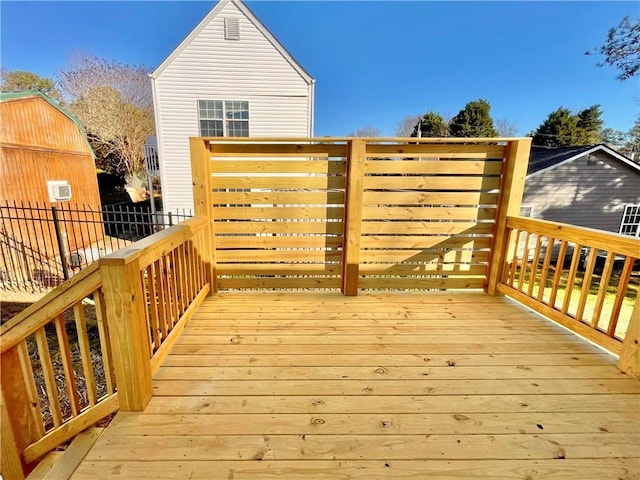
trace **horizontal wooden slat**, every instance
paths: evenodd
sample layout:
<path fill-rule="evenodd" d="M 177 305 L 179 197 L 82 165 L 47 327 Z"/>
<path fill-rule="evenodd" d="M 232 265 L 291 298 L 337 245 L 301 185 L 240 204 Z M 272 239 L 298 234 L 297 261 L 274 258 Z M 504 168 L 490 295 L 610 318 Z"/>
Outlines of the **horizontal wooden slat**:
<path fill-rule="evenodd" d="M 365 191 L 363 194 L 363 205 L 430 205 L 434 206 L 441 205 L 494 205 L 497 203 L 498 193 L 476 192 L 413 192 L 409 191 L 401 192 L 373 192 Z"/>
<path fill-rule="evenodd" d="M 444 236 L 430 235 L 363 235 L 361 238 L 361 248 L 398 248 L 402 249 L 423 248 L 463 248 L 482 249 L 489 248 L 491 244 L 491 239 L 487 237 Z"/>
<path fill-rule="evenodd" d="M 362 234 L 447 234 L 454 235 L 491 234 L 493 231 L 493 223 L 456 222 L 440 221 L 429 222 L 425 221 L 364 221 L 361 228 Z"/>
<path fill-rule="evenodd" d="M 626 235 L 619 234 L 581 227 L 542 220 L 519 217 L 508 217 L 507 222 L 507 228 L 516 229 L 548 236 L 557 239 L 571 242 L 628 256 L 634 258 L 640 258 L 640 240 Z"/>
<path fill-rule="evenodd" d="M 407 144 L 393 145 L 368 144 L 366 151 L 367 157 L 376 156 L 399 156 L 405 154 L 416 157 L 421 155 L 426 157 L 429 156 L 445 158 L 492 158 L 501 159 L 504 155 L 505 147 L 497 145 L 445 145 Z"/>
<path fill-rule="evenodd" d="M 345 185 L 345 177 L 341 176 L 323 176 L 325 175 L 313 176 L 304 175 L 300 176 L 287 176 L 283 177 L 267 176 L 257 177 L 259 176 L 215 176 L 211 178 L 211 185 L 213 189 L 227 188 L 232 189 L 316 189 L 324 190 L 327 189 L 344 189 Z"/>
<path fill-rule="evenodd" d="M 283 221 L 266 221 L 262 222 L 254 221 L 235 222 L 225 221 L 215 221 L 215 229 L 216 233 L 257 234 L 263 233 L 267 234 L 272 233 L 296 233 L 319 234 L 343 234 L 343 222 L 337 222 L 309 221 L 305 222 Z"/>
<path fill-rule="evenodd" d="M 366 190 L 379 189 L 388 189 L 399 190 L 403 189 L 426 190 L 433 190 L 440 191 L 444 190 L 459 191 L 468 190 L 473 191 L 498 189 L 501 180 L 497 177 L 439 176 L 365 176 L 364 181 L 364 187 Z"/>
<path fill-rule="evenodd" d="M 432 274 L 436 275 L 459 276 L 469 276 L 486 275 L 486 265 L 453 264 L 433 263 L 426 263 L 419 265 L 378 264 L 364 264 L 359 267 L 360 274 L 371 276 L 380 275 L 392 275 L 410 276 L 415 279 L 415 275 L 428 275 Z"/>
<path fill-rule="evenodd" d="M 307 191 L 285 192 L 280 191 L 250 192 L 218 192 L 214 191 L 211 193 L 213 204 L 273 204 L 280 205 L 293 204 L 291 205 L 306 204 L 318 205 L 327 204 L 343 204 L 344 200 L 344 191 L 329 192 L 315 191 Z"/>
<path fill-rule="evenodd" d="M 382 160 L 367 160 L 365 164 L 365 174 L 381 173 L 432 174 L 462 174 L 471 175 L 475 174 L 492 175 L 500 175 L 502 168 L 502 161 L 497 161 L 484 162 L 482 161 L 469 161 L 459 160 L 455 161 L 439 160 L 414 161 L 408 160 L 404 161 Z"/>
<path fill-rule="evenodd" d="M 478 289 L 483 288 L 485 281 L 484 277 L 478 278 L 473 277 L 471 278 L 455 277 L 451 278 L 417 278 L 413 277 L 399 278 L 379 278 L 368 276 L 359 280 L 359 288 L 366 289 L 392 289 L 396 288 L 407 289 L 470 289 Z"/>
<path fill-rule="evenodd" d="M 431 262 L 435 263 L 440 262 L 443 264 L 448 263 L 463 264 L 484 262 L 488 261 L 489 256 L 489 252 L 483 251 L 473 251 L 469 250 L 465 251 L 447 250 L 441 252 L 424 250 L 361 250 L 360 257 L 362 262 Z"/>
<path fill-rule="evenodd" d="M 304 277 L 284 277 L 282 278 L 218 278 L 217 283 L 219 288 L 243 289 L 244 288 L 252 289 L 271 288 L 279 288 L 292 289 L 300 288 L 304 289 L 311 288 L 340 288 L 340 277 L 333 278 L 321 277 L 308 278 Z M 296 272 L 291 272 L 292 276 Z"/>
<path fill-rule="evenodd" d="M 251 207 L 213 207 L 213 217 L 218 220 L 227 219 L 324 219 L 328 218 L 335 219 L 342 219 L 344 215 L 344 207 L 311 207 L 307 206 L 285 207 L 275 207 L 253 206 Z"/>
<path fill-rule="evenodd" d="M 297 261 L 310 263 L 331 261 L 338 262 L 342 259 L 342 253 L 339 251 L 315 250 L 306 249 L 294 250 L 271 249 L 265 250 L 256 249 L 254 250 L 218 250 L 216 254 L 216 259 L 218 263 L 245 261 L 254 263 L 257 262 L 293 262 Z"/>
<path fill-rule="evenodd" d="M 419 220 L 435 219 L 458 220 L 474 220 L 479 219 L 484 220 L 495 219 L 496 208 L 449 207 L 403 207 L 375 206 L 373 207 L 363 207 L 362 212 L 362 217 L 364 220 L 375 219 L 396 219 Z"/>
<path fill-rule="evenodd" d="M 211 144 L 210 150 L 212 157 L 244 156 L 275 157 L 283 156 L 304 157 L 324 157 L 328 156 L 335 157 L 342 157 L 346 156 L 346 144 L 320 144 L 302 143 L 303 140 L 298 139 L 296 144 L 275 142 L 277 143 L 262 143 L 252 142 Z"/>
<path fill-rule="evenodd" d="M 275 161 L 243 160 L 237 159 L 226 161 L 219 159 L 212 163 L 212 172 L 215 173 L 331 173 L 336 174 L 345 172 L 346 162 L 342 161 L 310 160 L 301 161 L 284 159 L 280 161 Z"/>
<path fill-rule="evenodd" d="M 287 236 L 277 235 L 269 236 L 224 236 L 218 235 L 215 239 L 216 247 L 220 249 L 237 248 L 330 248 L 341 247 L 343 243 L 343 236 L 338 236 L 315 235 L 313 236 L 303 235 Z"/>
<path fill-rule="evenodd" d="M 287 263 L 266 263 L 262 264 L 234 263 L 225 263 L 217 266 L 217 271 L 218 275 L 292 275 L 290 274 L 301 275 L 330 276 L 339 275 L 341 272 L 341 264 L 332 264 L 321 263 L 317 264 Z"/>

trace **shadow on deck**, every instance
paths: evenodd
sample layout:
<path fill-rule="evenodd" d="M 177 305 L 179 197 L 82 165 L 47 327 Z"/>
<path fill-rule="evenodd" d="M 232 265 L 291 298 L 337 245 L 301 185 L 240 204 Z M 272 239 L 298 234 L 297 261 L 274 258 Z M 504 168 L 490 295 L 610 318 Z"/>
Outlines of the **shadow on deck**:
<path fill-rule="evenodd" d="M 425 478 L 617 478 L 637 478 L 640 471 L 640 383 L 617 370 L 614 357 L 507 298 L 474 293 L 368 294 L 350 298 L 337 294 L 223 293 L 204 301 L 154 376 L 153 397 L 144 412 L 119 412 L 73 475 L 73 479 L 149 478 L 250 479 Z"/>

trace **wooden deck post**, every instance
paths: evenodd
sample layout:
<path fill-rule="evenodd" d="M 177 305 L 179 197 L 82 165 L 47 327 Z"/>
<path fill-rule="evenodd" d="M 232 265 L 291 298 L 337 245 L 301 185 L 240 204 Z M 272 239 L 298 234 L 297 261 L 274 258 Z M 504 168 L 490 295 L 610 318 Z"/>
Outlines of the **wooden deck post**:
<path fill-rule="evenodd" d="M 622 349 L 617 366 L 622 371 L 636 378 L 640 379 L 640 294 L 636 299 L 624 340 Z"/>
<path fill-rule="evenodd" d="M 497 217 L 495 222 L 493 239 L 488 268 L 486 290 L 488 294 L 493 295 L 497 293 L 496 287 L 501 280 L 507 254 L 509 247 L 508 243 L 509 237 L 506 226 L 507 216 L 519 216 L 520 208 L 523 195 L 531 143 L 531 138 L 510 141 L 507 146 L 505 154 L 505 163 L 503 167 L 501 186 L 499 194 Z"/>
<path fill-rule="evenodd" d="M 24 479 L 29 470 L 22 454 L 25 448 L 42 436 L 42 425 L 38 425 L 35 421 L 31 410 L 34 406 L 24 379 L 23 371 L 21 367 L 19 350 L 20 344 L 2 353 L 0 361 L 0 372 L 2 384 L 0 388 L 1 395 L 0 399 L 1 419 L 1 457 L 0 472 L 5 479 Z"/>
<path fill-rule="evenodd" d="M 366 141 L 362 139 L 351 139 L 348 144 L 345 195 L 344 232 L 342 267 L 342 275 L 341 292 L 347 296 L 357 296 L 358 290 L 360 240 L 362 220 L 362 212 L 363 190 L 366 149 Z"/>
<path fill-rule="evenodd" d="M 215 248 L 215 233 L 213 223 L 212 190 L 211 185 L 211 161 L 208 141 L 203 138 L 191 137 L 190 142 L 191 165 L 193 185 L 194 207 L 194 211 L 195 215 L 204 217 L 208 220 L 203 244 L 204 246 L 204 251 L 199 253 L 203 256 L 205 266 L 205 277 L 210 286 L 210 294 L 217 292 Z"/>
<path fill-rule="evenodd" d="M 140 270 L 136 261 L 128 263 L 123 259 L 102 259 L 100 265 L 102 276 L 105 304 L 107 313 L 106 318 L 109 331 L 120 409 L 126 411 L 143 411 L 152 396 L 152 377 L 150 359 L 149 328 L 146 319 L 146 300 L 143 288 Z"/>

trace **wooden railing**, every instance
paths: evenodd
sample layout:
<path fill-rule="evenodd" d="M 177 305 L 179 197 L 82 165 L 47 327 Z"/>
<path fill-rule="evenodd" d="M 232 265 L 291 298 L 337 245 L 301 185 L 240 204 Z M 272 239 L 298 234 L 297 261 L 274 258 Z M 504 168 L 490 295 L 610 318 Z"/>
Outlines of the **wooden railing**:
<path fill-rule="evenodd" d="M 633 362 L 630 357 L 637 355 L 638 322 L 640 315 L 640 301 L 638 297 L 640 279 L 637 274 L 632 281 L 632 273 L 640 268 L 640 240 L 631 237 L 585 228 L 534 219 L 509 216 L 506 223 L 508 244 L 498 291 L 509 296 L 621 357 L 621 370 L 628 371 Z"/>
<path fill-rule="evenodd" d="M 196 213 L 211 219 L 212 257 L 212 276 L 216 289 L 339 288 L 347 295 L 356 295 L 360 289 L 428 289 L 495 288 L 498 252 L 491 245 L 502 245 L 506 215 L 518 213 L 526 171 L 530 139 L 253 139 L 240 140 L 191 138 L 191 149 Z"/>
<path fill-rule="evenodd" d="M 210 281 L 206 267 L 207 219 L 194 218 L 147 238 L 96 262 L 15 317 L 1 327 L 2 449 L 2 473 L 5 478 L 24 478 L 31 465 L 49 451 L 117 410 L 142 410 L 151 397 L 151 376 L 209 290 Z"/>

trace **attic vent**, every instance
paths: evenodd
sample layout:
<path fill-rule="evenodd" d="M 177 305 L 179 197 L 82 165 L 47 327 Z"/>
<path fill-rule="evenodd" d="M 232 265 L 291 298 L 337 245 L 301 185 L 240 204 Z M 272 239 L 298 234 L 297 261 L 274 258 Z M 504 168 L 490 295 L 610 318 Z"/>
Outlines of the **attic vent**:
<path fill-rule="evenodd" d="M 225 40 L 239 40 L 240 38 L 239 23 L 239 19 L 235 18 L 225 18 Z"/>

